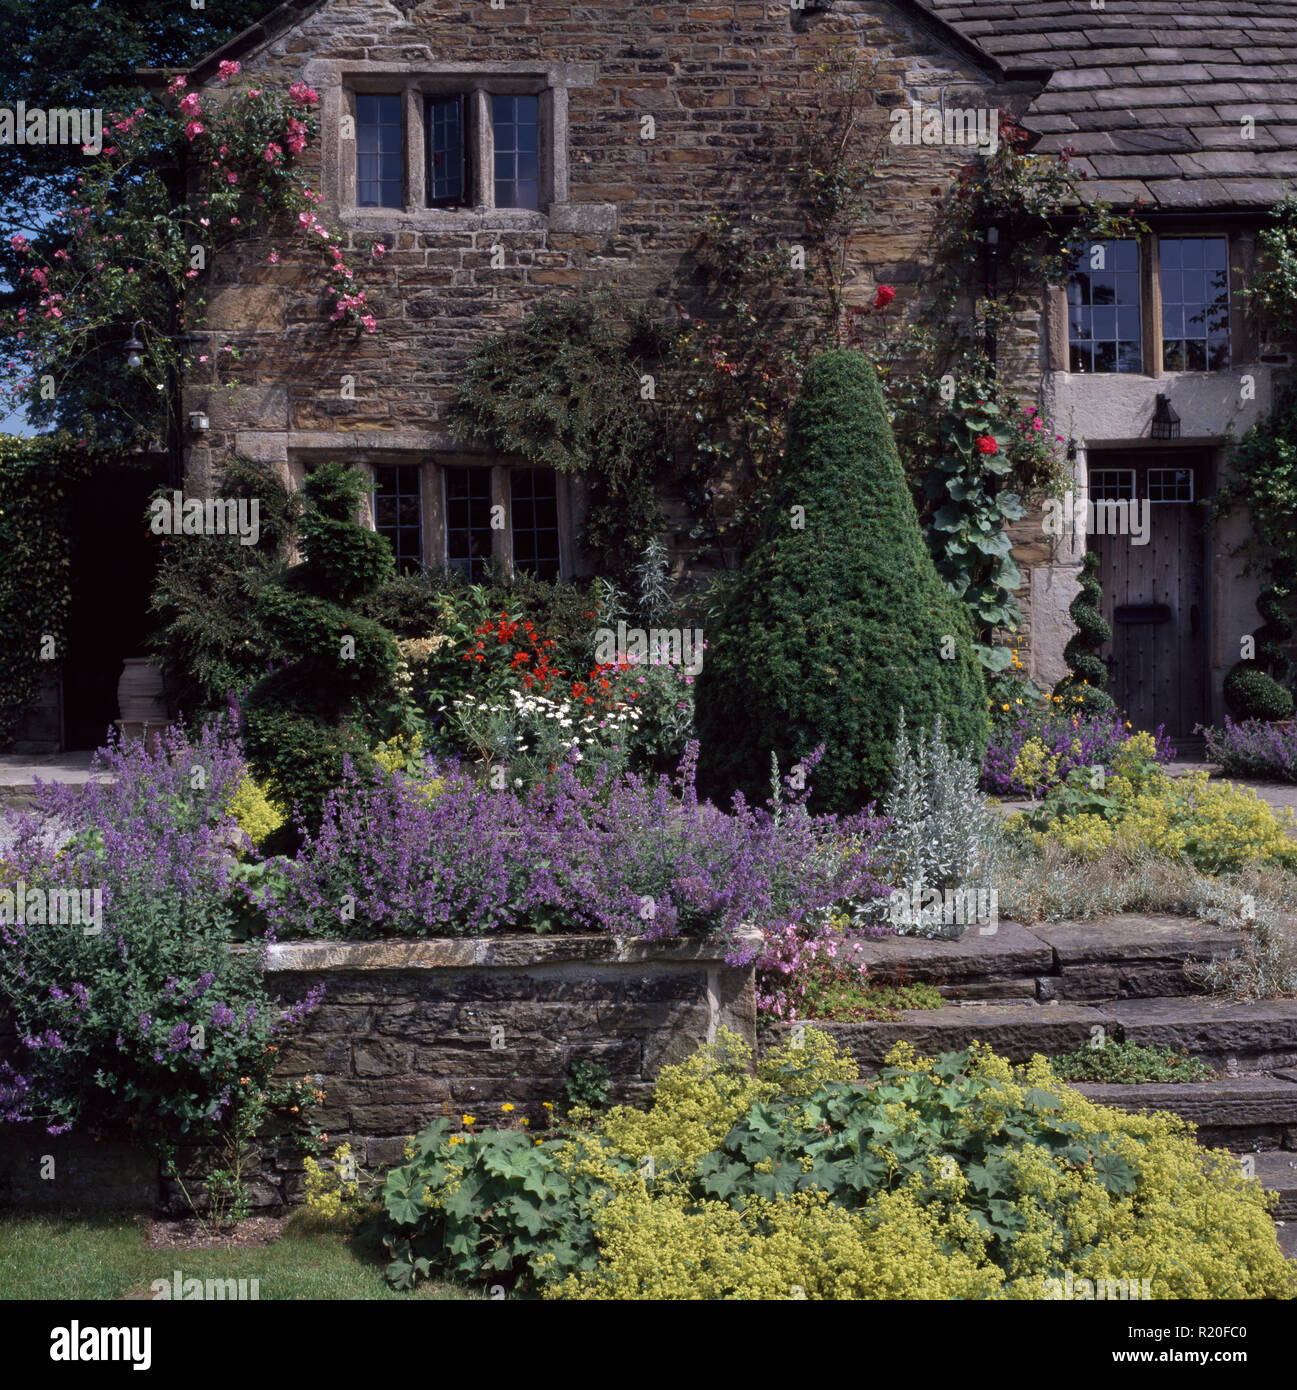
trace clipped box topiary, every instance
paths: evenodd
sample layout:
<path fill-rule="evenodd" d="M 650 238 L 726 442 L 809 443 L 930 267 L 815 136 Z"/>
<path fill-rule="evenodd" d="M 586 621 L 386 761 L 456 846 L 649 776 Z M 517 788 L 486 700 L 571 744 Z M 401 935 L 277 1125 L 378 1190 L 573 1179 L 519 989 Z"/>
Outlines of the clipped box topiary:
<path fill-rule="evenodd" d="M 911 730 L 927 730 L 941 714 L 950 744 L 982 755 L 987 738 L 985 689 L 962 607 L 943 585 L 923 541 L 874 367 L 861 352 L 839 349 L 819 356 L 809 368 L 790 418 L 786 463 L 775 487 L 762 538 L 738 575 L 716 630 L 708 633 L 707 659 L 696 686 L 701 779 L 708 794 L 724 800 L 737 788 L 751 801 L 765 797 L 772 751 L 785 769 L 823 743 L 826 755 L 813 773 L 813 807 L 846 811 L 881 796 L 888 786 L 893 745 L 901 709 Z"/>

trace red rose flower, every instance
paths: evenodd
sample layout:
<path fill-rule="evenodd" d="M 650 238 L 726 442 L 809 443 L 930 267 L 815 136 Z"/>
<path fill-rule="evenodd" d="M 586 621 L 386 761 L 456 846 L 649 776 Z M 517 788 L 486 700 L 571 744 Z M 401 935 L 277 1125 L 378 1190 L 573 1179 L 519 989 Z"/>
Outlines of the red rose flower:
<path fill-rule="evenodd" d="M 981 454 L 986 455 L 992 455 L 998 453 L 998 445 L 993 436 L 985 435 L 977 438 L 976 443 L 976 447 Z"/>
<path fill-rule="evenodd" d="M 896 297 L 896 290 L 891 285 L 880 285 L 877 290 L 873 307 L 877 309 L 886 308 Z"/>

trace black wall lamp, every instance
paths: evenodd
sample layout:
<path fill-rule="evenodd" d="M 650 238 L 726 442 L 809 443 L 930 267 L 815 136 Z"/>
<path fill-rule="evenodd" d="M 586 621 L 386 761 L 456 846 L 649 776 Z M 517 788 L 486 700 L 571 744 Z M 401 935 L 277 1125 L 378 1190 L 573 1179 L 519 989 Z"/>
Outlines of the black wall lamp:
<path fill-rule="evenodd" d="M 1156 399 L 1156 408 L 1151 427 L 1151 437 L 1160 440 L 1172 440 L 1180 438 L 1180 418 L 1171 406 L 1166 395 L 1159 393 Z"/>

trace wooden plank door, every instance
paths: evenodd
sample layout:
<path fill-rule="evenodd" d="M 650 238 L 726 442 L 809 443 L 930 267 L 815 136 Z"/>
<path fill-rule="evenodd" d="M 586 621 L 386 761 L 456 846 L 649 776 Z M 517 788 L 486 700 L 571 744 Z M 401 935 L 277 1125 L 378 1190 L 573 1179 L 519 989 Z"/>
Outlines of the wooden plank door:
<path fill-rule="evenodd" d="M 1091 501 L 1126 500 L 1148 505 L 1147 543 L 1132 534 L 1090 534 L 1086 544 L 1099 555 L 1103 615 L 1112 628 L 1112 638 L 1098 653 L 1109 668 L 1108 690 L 1135 728 L 1153 731 L 1162 723 L 1172 739 L 1190 737 L 1196 724 L 1207 722 L 1207 613 L 1204 509 L 1199 505 L 1207 461 L 1192 452 L 1149 451 L 1119 455 L 1093 455 L 1089 467 Z"/>

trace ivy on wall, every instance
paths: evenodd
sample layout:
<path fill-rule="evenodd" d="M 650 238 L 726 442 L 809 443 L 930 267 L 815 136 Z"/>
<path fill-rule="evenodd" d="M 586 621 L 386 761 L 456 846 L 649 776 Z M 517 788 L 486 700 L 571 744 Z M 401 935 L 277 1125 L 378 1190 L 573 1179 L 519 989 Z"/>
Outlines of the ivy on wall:
<path fill-rule="evenodd" d="M 19 720 L 34 704 L 49 671 L 58 669 L 66 648 L 70 600 L 71 545 L 69 533 L 69 511 L 73 490 L 89 474 L 90 455 L 62 434 L 29 438 L 0 434 L 0 555 L 0 649 L 4 662 L 4 678 L 0 682 L 0 750 L 11 746 Z"/>
<path fill-rule="evenodd" d="M 514 330 L 489 336 L 468 360 L 447 417 L 468 435 L 501 454 L 519 456 L 532 465 L 587 477 L 590 501 L 583 542 L 601 572 L 622 575 L 664 524 L 653 486 L 656 457 L 655 371 L 668 342 L 649 318 L 602 289 L 586 297 L 540 302 Z"/>

